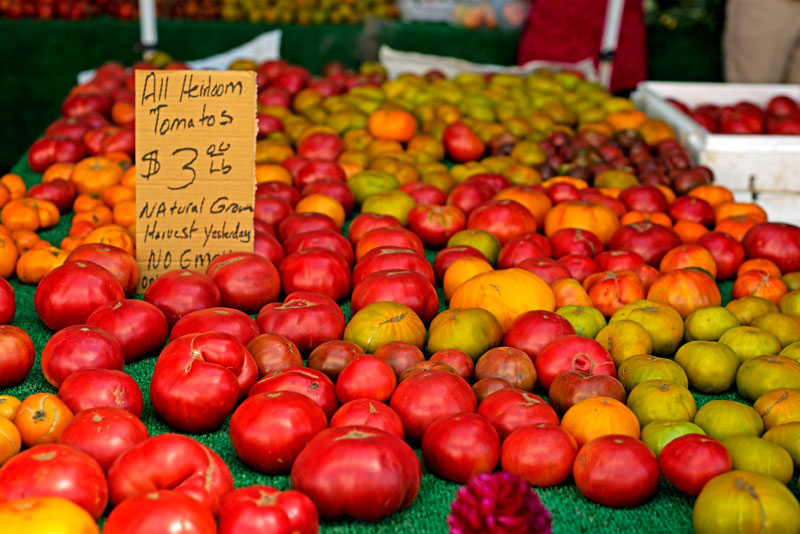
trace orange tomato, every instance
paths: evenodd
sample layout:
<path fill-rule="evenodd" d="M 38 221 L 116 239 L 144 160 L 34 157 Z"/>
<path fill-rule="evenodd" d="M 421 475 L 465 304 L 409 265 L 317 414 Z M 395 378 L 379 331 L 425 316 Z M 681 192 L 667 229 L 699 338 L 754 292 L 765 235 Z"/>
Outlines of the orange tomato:
<path fill-rule="evenodd" d="M 46 248 L 37 248 L 31 249 L 23 253 L 19 258 L 16 265 L 16 274 L 20 281 L 25 284 L 38 284 L 45 276 L 65 262 L 68 255 L 67 251 L 50 246 Z"/>
<path fill-rule="evenodd" d="M 541 185 L 546 188 L 552 185 L 559 183 L 565 183 L 573 186 L 578 189 L 584 189 L 588 187 L 588 183 L 583 180 L 569 176 L 555 176 L 551 178 L 546 180 Z"/>
<path fill-rule="evenodd" d="M 679 236 L 684 244 L 694 244 L 704 235 L 709 231 L 707 227 L 699 223 L 682 219 L 677 221 L 673 226 L 673 229 Z"/>
<path fill-rule="evenodd" d="M 103 191 L 101 197 L 105 205 L 112 208 L 119 202 L 130 200 L 135 200 L 135 189 L 134 189 L 120 185 L 115 185 Z"/>
<path fill-rule="evenodd" d="M 518 202 L 527 208 L 535 218 L 537 223 L 537 227 L 542 227 L 546 216 L 548 212 L 553 206 L 552 202 L 544 192 L 535 189 L 531 186 L 513 186 L 502 190 L 493 197 L 493 200 L 513 200 Z"/>
<path fill-rule="evenodd" d="M 2 209 L 0 213 L 0 220 L 10 231 L 19 230 L 29 230 L 33 231 L 43 228 L 48 228 L 53 226 L 58 223 L 60 216 L 58 209 L 51 201 L 37 199 L 26 198 L 9 201 Z"/>
<path fill-rule="evenodd" d="M 763 271 L 757 270 L 750 270 L 739 275 L 734 283 L 732 291 L 732 295 L 734 299 L 739 299 L 748 296 L 755 296 L 764 298 L 771 301 L 777 305 L 782 297 L 788 292 L 788 288 L 781 278 L 773 276 Z"/>
<path fill-rule="evenodd" d="M 759 218 L 761 223 L 767 220 L 767 214 L 761 207 L 754 203 L 723 202 L 715 207 L 715 218 L 717 223 L 727 218 L 742 215 L 752 215 Z"/>
<path fill-rule="evenodd" d="M 3 526 L 3 531 L 10 533 L 41 534 L 99 534 L 99 527 L 93 518 L 85 509 L 69 500 L 59 497 L 33 497 L 19 499 L 0 503 L 0 522 Z"/>
<path fill-rule="evenodd" d="M 73 223 L 71 227 L 68 235 L 75 237 L 84 237 L 94 230 L 95 226 L 89 222 L 85 221 L 81 221 L 75 222 L 73 219 Z"/>
<path fill-rule="evenodd" d="M 670 250 L 662 259 L 660 265 L 660 271 L 664 274 L 679 269 L 694 267 L 703 269 L 716 279 L 717 273 L 717 265 L 712 255 L 707 249 L 695 244 L 684 244 Z"/>
<path fill-rule="evenodd" d="M 368 130 L 375 138 L 393 140 L 403 142 L 410 140 L 415 135 L 417 128 L 417 124 L 416 120 L 412 114 L 403 110 L 392 110 L 380 109 L 371 113 L 368 119 Z"/>
<path fill-rule="evenodd" d="M 0 236 L 0 277 L 7 278 L 13 274 L 19 255 L 17 248 L 10 237 Z"/>
<path fill-rule="evenodd" d="M 779 267 L 771 260 L 764 258 L 754 258 L 742 262 L 737 270 L 737 278 L 748 271 L 757 270 L 765 272 L 771 276 L 780 278 L 782 274 Z"/>
<path fill-rule="evenodd" d="M 11 237 L 17 249 L 21 253 L 23 253 L 30 249 L 41 240 L 39 236 L 36 232 L 29 230 L 16 230 L 11 233 Z"/>
<path fill-rule="evenodd" d="M 99 194 L 89 194 L 87 193 L 78 195 L 73 203 L 73 211 L 77 213 L 90 211 L 103 206 L 104 204 Z"/>
<path fill-rule="evenodd" d="M 655 186 L 666 196 L 669 205 L 677 198 L 675 192 L 671 188 L 664 185 L 659 184 Z"/>
<path fill-rule="evenodd" d="M 344 223 L 346 216 L 345 211 L 341 204 L 333 198 L 327 195 L 318 193 L 309 195 L 301 199 L 295 207 L 295 213 L 301 213 L 312 212 L 321 213 L 327 215 L 336 222 L 340 228 Z"/>
<path fill-rule="evenodd" d="M 626 225 L 636 223 L 636 222 L 647 221 L 667 227 L 672 227 L 672 220 L 666 213 L 658 212 L 628 211 L 620 219 L 620 225 Z"/>
<path fill-rule="evenodd" d="M 0 207 L 4 206 L 11 198 L 10 194 L 7 188 L 1 184 L 0 185 Z"/>
<path fill-rule="evenodd" d="M 113 223 L 127 228 L 136 222 L 136 204 L 135 200 L 126 200 L 115 204 L 112 211 Z"/>
<path fill-rule="evenodd" d="M 55 443 L 63 430 L 71 420 L 73 415 L 70 409 L 55 395 L 47 393 L 36 393 L 25 398 L 22 402 L 14 421 L 21 434 L 22 442 L 27 446 L 50 443 Z"/>
<path fill-rule="evenodd" d="M 287 169 L 281 165 L 270 163 L 256 164 L 256 183 L 272 182 L 274 181 L 284 183 L 288 185 L 293 185 L 293 180 L 291 175 Z"/>
<path fill-rule="evenodd" d="M 124 226 L 109 224 L 98 227 L 87 235 L 84 239 L 84 243 L 98 243 L 115 246 L 133 255 L 135 254 L 135 243 L 133 238 Z"/>
<path fill-rule="evenodd" d="M 135 120 L 135 109 L 133 104 L 129 102 L 119 100 L 114 102 L 110 111 L 110 115 L 113 122 L 118 125 L 123 125 L 131 123 Z"/>
<path fill-rule="evenodd" d="M 375 158 L 381 155 L 394 155 L 403 153 L 403 147 L 401 143 L 397 141 L 388 139 L 376 139 L 367 147 L 367 153 L 370 158 Z"/>
<path fill-rule="evenodd" d="M 590 231 L 599 237 L 605 245 L 619 226 L 619 221 L 615 213 L 608 207 L 603 204 L 585 201 L 566 201 L 555 205 L 547 214 L 545 220 L 545 233 L 549 238 L 557 231 L 564 228 L 575 228 Z"/>
<path fill-rule="evenodd" d="M 127 170 L 132 164 L 131 156 L 123 152 L 107 152 L 102 154 L 102 157 L 109 159 L 119 164 L 123 171 Z"/>
<path fill-rule="evenodd" d="M 124 170 L 122 164 L 111 157 L 103 156 L 95 156 L 86 158 L 75 164 L 71 177 L 71 181 L 75 186 L 78 193 L 99 193 L 112 186 L 119 184 Z"/>
<path fill-rule="evenodd" d="M 600 396 L 582 400 L 570 407 L 564 415 L 561 422 L 561 427 L 575 438 L 579 447 L 594 439 L 605 435 L 618 434 L 629 436 L 638 439 L 640 434 L 640 426 L 635 414 L 624 404 L 612 398 Z"/>
<path fill-rule="evenodd" d="M 27 190 L 24 180 L 18 175 L 13 173 L 8 173 L 1 177 L 0 178 L 0 182 L 8 191 L 12 200 L 20 199 L 26 196 Z"/>
<path fill-rule="evenodd" d="M 742 241 L 747 232 L 754 226 L 759 223 L 764 221 L 760 216 L 750 214 L 736 215 L 718 220 L 715 226 L 715 231 L 724 232 L 729 234 L 739 241 Z"/>
<path fill-rule="evenodd" d="M 639 110 L 632 109 L 630 110 L 625 110 L 609 113 L 605 118 L 606 123 L 608 123 L 614 131 L 631 130 L 636 130 L 648 119 L 647 115 Z"/>
<path fill-rule="evenodd" d="M 576 279 L 569 278 L 552 282 L 551 287 L 556 300 L 556 309 L 568 305 L 587 306 L 594 307 L 593 302 L 584 288 Z"/>
<path fill-rule="evenodd" d="M 9 395 L 0 395 L 0 417 L 12 420 L 14 419 L 18 411 L 21 401 L 16 397 Z"/>
<path fill-rule="evenodd" d="M 49 182 L 58 179 L 69 181 L 74 165 L 73 163 L 54 163 L 45 170 L 42 176 L 42 182 Z"/>
<path fill-rule="evenodd" d="M 475 257 L 464 257 L 456 260 L 446 269 L 443 279 L 443 286 L 445 298 L 449 301 L 456 289 L 463 283 L 478 274 L 494 270 L 492 266 L 486 260 Z"/>
<path fill-rule="evenodd" d="M 71 252 L 84 243 L 84 237 L 66 236 L 61 241 L 59 245 L 60 249 L 67 252 Z"/>
<path fill-rule="evenodd" d="M 712 207 L 716 207 L 725 202 L 734 202 L 734 197 L 732 192 L 724 186 L 716 185 L 701 185 L 689 191 L 688 196 L 699 198 L 709 203 Z"/>
<path fill-rule="evenodd" d="M 0 417 L 0 466 L 20 451 L 22 443 L 20 433 L 12 421 L 4 417 Z"/>
<path fill-rule="evenodd" d="M 136 169 L 135 165 L 130 165 L 123 173 L 120 180 L 120 185 L 130 188 L 135 190 L 136 184 Z"/>
<path fill-rule="evenodd" d="M 642 138 L 648 145 L 653 146 L 664 140 L 675 138 L 675 134 L 672 128 L 664 121 L 656 119 L 648 119 L 639 125 L 638 130 Z"/>
<path fill-rule="evenodd" d="M 73 218 L 73 224 L 84 221 L 90 223 L 94 226 L 97 227 L 113 223 L 113 212 L 106 206 L 102 205 L 89 211 L 76 212 Z"/>

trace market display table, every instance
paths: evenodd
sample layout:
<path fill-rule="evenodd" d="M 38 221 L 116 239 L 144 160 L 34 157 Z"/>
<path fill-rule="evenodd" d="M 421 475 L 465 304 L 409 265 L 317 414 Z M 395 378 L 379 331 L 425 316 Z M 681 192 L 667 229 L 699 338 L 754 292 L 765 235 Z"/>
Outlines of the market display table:
<path fill-rule="evenodd" d="M 132 44 L 139 40 L 139 22 L 100 18 L 78 22 L 59 20 L 16 20 L 0 19 L 0 46 L 3 80 L 0 114 L 6 122 L 0 133 L 0 170 L 6 170 L 59 112 L 62 98 L 75 84 L 76 72 L 93 68 L 109 60 L 118 60 L 128 65 L 140 59 Z M 379 44 L 386 44 L 395 49 L 456 57 L 474 62 L 506 65 L 515 64 L 518 33 L 486 29 L 469 30 L 442 24 L 376 20 L 365 25 L 271 26 L 238 22 L 159 20 L 159 48 L 182 60 L 202 58 L 233 48 L 268 30 L 278 28 L 283 32 L 281 57 L 317 73 L 327 61 L 338 60 L 352 67 L 366 60 L 375 60 Z M 694 81 L 718 81 L 721 76 L 719 35 L 714 31 L 701 28 L 691 31 L 685 29 L 669 30 L 659 26 L 649 28 L 650 79 Z"/>
<path fill-rule="evenodd" d="M 601 506 L 586 499 L 578 491 L 571 479 L 554 487 L 536 489 L 540 497 L 553 516 L 554 533 L 632 532 L 665 533 L 690 532 L 692 511 L 694 499 L 680 492 L 662 477 L 656 496 L 645 504 L 634 508 L 617 510 Z M 324 533 L 357 534 L 368 533 L 447 533 L 446 516 L 459 485 L 442 480 L 424 471 L 420 493 L 416 501 L 407 509 L 376 523 L 348 520 L 322 523 L 320 531 Z M 41 352 L 52 332 L 38 319 L 33 306 L 34 286 L 23 285 L 13 277 L 11 283 L 16 292 L 17 312 L 13 324 L 27 331 L 36 347 L 37 361 L 25 381 L 18 385 L 0 392 L 21 398 L 37 392 L 57 393 L 44 379 L 40 365 Z M 228 436 L 228 424 L 218 431 L 193 437 L 211 447 L 231 468 L 237 488 L 254 484 L 267 484 L 282 489 L 289 489 L 289 476 L 266 476 L 247 467 L 235 455 Z M 152 356 L 125 366 L 125 371 L 133 377 L 140 386 L 145 400 L 142 419 L 152 435 L 174 431 L 155 412 L 149 400 L 149 385 L 156 359 Z M 71 223 L 71 214 L 66 214 L 56 227 L 41 233 L 42 238 L 57 244 L 68 231 Z M 39 182 L 41 176 L 31 171 L 24 158 L 12 170 L 21 175 L 29 186 Z M 733 399 L 741 401 L 735 393 L 713 396 L 692 393 L 699 408 L 708 401 L 716 399 Z M 730 301 L 732 282 L 720 283 L 723 305 Z M 798 497 L 798 482 L 796 477 L 788 486 Z M 446 309 L 446 303 L 439 288 L 440 309 Z M 350 317 L 348 302 L 342 306 L 348 321 Z M 432 260 L 435 252 L 427 251 L 428 258 Z"/>

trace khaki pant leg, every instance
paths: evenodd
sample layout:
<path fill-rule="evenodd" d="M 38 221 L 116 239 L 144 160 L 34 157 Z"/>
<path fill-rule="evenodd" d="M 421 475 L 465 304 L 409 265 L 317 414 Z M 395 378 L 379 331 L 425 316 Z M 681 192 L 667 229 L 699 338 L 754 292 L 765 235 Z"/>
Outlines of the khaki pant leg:
<path fill-rule="evenodd" d="M 723 38 L 725 77 L 728 82 L 775 83 L 785 81 L 789 70 L 788 65 L 789 59 L 795 49 L 800 33 L 800 0 L 728 0 Z"/>
<path fill-rule="evenodd" d="M 794 84 L 800 84 L 800 30 L 797 35 L 797 39 L 793 53 L 789 60 L 787 82 Z"/>

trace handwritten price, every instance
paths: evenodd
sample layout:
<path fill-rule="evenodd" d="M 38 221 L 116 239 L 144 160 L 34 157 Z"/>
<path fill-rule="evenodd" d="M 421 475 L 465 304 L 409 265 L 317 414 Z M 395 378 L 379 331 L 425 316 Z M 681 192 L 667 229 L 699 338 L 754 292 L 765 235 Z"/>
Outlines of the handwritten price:
<path fill-rule="evenodd" d="M 206 148 L 205 153 L 208 157 L 209 175 L 219 173 L 226 175 L 231 172 L 232 166 L 226 163 L 225 156 L 231 145 L 222 141 L 217 144 L 211 144 Z M 183 171 L 189 175 L 188 181 L 182 185 L 166 187 L 171 190 L 179 190 L 186 189 L 194 183 L 197 177 L 197 172 L 194 166 L 198 158 L 199 152 L 197 148 L 191 147 L 176 148 L 172 153 L 172 157 L 182 154 L 185 162 L 181 167 Z M 145 170 L 140 174 L 143 179 L 148 180 L 160 172 L 161 164 L 158 159 L 158 150 L 153 150 L 143 155 L 141 159 L 141 167 Z"/>

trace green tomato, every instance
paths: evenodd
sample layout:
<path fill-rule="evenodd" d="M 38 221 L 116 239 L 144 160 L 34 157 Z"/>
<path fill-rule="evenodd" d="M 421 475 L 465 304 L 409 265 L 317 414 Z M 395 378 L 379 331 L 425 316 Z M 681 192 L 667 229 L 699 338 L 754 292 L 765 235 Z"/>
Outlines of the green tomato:
<path fill-rule="evenodd" d="M 761 418 L 756 410 L 745 404 L 728 400 L 713 400 L 702 406 L 698 411 L 694 419 L 694 423 L 703 428 L 707 435 L 719 440 L 738 435 L 748 435 L 758 437 L 763 433 L 764 426 Z"/>
<path fill-rule="evenodd" d="M 800 364 L 789 358 L 778 356 L 757 356 L 746 361 L 740 366 L 736 376 L 737 391 L 742 398 L 753 401 L 768 391 L 781 388 L 800 389 Z"/>
<path fill-rule="evenodd" d="M 480 251 L 491 265 L 496 265 L 497 259 L 501 246 L 499 240 L 493 235 L 487 231 L 479 229 L 465 229 L 454 234 L 447 242 L 447 247 L 464 245 L 472 247 Z"/>
<path fill-rule="evenodd" d="M 697 411 L 696 405 L 691 393 L 686 387 L 670 382 L 658 380 L 648 380 L 638 384 L 630 393 L 627 400 L 627 406 L 634 412 L 642 427 L 656 421 L 678 422 L 691 422 Z"/>
<path fill-rule="evenodd" d="M 695 424 L 690 422 L 660 421 L 656 421 L 648 424 L 641 429 L 641 439 L 657 457 L 666 445 L 673 440 L 687 434 L 697 434 L 706 435 L 702 428 Z"/>
<path fill-rule="evenodd" d="M 594 307 L 574 305 L 567 305 L 555 310 L 557 314 L 565 318 L 571 323 L 575 330 L 577 335 L 594 339 L 606 325 L 606 320 L 602 313 Z"/>
<path fill-rule="evenodd" d="M 711 341 L 692 341 L 682 346 L 675 355 L 675 360 L 685 371 L 691 387 L 703 393 L 710 394 L 721 393 L 728 390 L 734 384 L 740 363 L 737 355 L 731 348 L 722 343 Z"/>
<path fill-rule="evenodd" d="M 789 453 L 780 446 L 765 439 L 752 436 L 734 436 L 721 441 L 731 455 L 734 470 L 741 470 L 761 473 L 776 478 L 786 485 L 790 482 L 794 469 L 793 461 Z"/>
<path fill-rule="evenodd" d="M 720 306 L 712 306 L 699 309 L 690 314 L 685 321 L 685 331 L 684 336 L 687 341 L 693 341 L 697 340 L 706 341 L 718 341 L 721 336 L 728 330 L 735 327 L 740 326 L 739 321 L 732 312 Z"/>
<path fill-rule="evenodd" d="M 635 355 L 625 360 L 617 370 L 618 378 L 629 394 L 640 383 L 650 380 L 658 380 L 672 382 L 688 388 L 688 378 L 681 366 L 671 360 L 650 355 Z"/>

